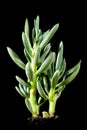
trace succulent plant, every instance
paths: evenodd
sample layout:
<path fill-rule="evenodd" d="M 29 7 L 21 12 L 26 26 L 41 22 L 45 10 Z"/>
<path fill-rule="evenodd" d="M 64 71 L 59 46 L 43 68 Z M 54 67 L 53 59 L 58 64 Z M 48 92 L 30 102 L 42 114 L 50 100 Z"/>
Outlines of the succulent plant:
<path fill-rule="evenodd" d="M 49 103 L 48 107 L 49 107 L 47 112 L 43 110 L 42 115 L 43 119 L 45 117 L 50 117 L 54 116 L 56 107 L 56 103 L 62 92 L 65 88 L 67 84 L 68 84 L 73 80 L 74 80 L 80 70 L 81 60 L 73 67 L 68 70 L 66 70 L 66 61 L 64 57 L 63 59 L 63 53 L 64 49 L 63 42 L 62 40 L 59 44 L 58 53 L 53 52 L 51 48 L 51 44 L 50 42 L 52 38 L 58 29 L 59 28 L 59 24 L 56 24 L 50 29 L 45 32 L 41 32 L 43 31 L 39 28 L 40 19 L 38 15 L 35 20 L 34 18 L 34 26 L 32 30 L 32 35 L 30 35 L 28 18 L 25 21 L 24 31 L 22 33 L 22 39 L 24 47 L 24 55 L 26 59 L 26 63 L 23 62 L 15 51 L 9 47 L 7 47 L 7 50 L 12 60 L 22 69 L 23 69 L 26 76 L 26 80 L 25 80 L 18 76 L 16 76 L 16 80 L 18 81 L 18 86 L 15 87 L 18 93 L 23 97 L 24 97 L 26 106 L 31 114 L 32 114 L 32 117 L 38 117 L 40 114 L 40 108 L 47 100 Z"/>

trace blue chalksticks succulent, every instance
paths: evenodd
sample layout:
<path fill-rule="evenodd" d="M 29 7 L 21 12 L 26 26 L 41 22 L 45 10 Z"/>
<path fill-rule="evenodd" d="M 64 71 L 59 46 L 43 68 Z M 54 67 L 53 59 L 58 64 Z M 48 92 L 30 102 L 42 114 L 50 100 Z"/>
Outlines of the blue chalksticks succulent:
<path fill-rule="evenodd" d="M 45 112 L 43 107 L 42 115 L 43 119 L 45 117 L 50 117 L 54 116 L 56 107 L 56 104 L 58 99 L 61 95 L 62 92 L 65 88 L 71 81 L 75 79 L 80 69 L 81 64 L 81 60 L 73 67 L 68 70 L 66 68 L 66 61 L 64 57 L 63 58 L 63 54 L 64 48 L 62 40 L 59 44 L 58 50 L 57 54 L 51 50 L 51 44 L 50 42 L 52 38 L 58 29 L 59 28 L 59 24 L 55 24 L 52 28 L 47 30 L 46 32 L 42 32 L 42 31 L 39 27 L 39 25 L 40 19 L 38 15 L 35 20 L 34 18 L 34 26 L 32 30 L 32 35 L 30 35 L 28 18 L 25 22 L 24 30 L 22 33 L 22 38 L 24 49 L 24 55 L 26 59 L 26 63 L 23 62 L 15 51 L 9 47 L 7 47 L 7 50 L 12 60 L 22 69 L 23 69 L 26 76 L 26 80 L 22 79 L 22 77 L 16 76 L 16 80 L 18 81 L 18 86 L 15 87 L 15 88 L 19 94 L 23 97 L 24 97 L 26 107 L 27 107 L 29 111 L 32 115 L 32 117 L 36 117 L 40 116 L 40 108 L 47 100 L 48 102 L 48 110 L 46 111 Z"/>

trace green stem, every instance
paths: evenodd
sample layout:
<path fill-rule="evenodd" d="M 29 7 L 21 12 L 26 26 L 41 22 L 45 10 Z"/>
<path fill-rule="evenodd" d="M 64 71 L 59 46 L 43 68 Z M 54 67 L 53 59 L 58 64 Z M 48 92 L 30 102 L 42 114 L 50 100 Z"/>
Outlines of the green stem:
<path fill-rule="evenodd" d="M 48 118 L 49 116 L 48 112 L 44 111 L 42 113 L 42 117 L 44 118 Z"/>
<path fill-rule="evenodd" d="M 52 88 L 51 87 L 49 94 L 49 99 L 50 97 L 49 104 L 49 114 L 50 116 L 54 116 L 55 112 L 56 105 L 56 101 L 55 90 Z"/>
<path fill-rule="evenodd" d="M 30 100 L 29 98 L 33 112 L 32 115 L 34 116 L 38 116 L 39 114 L 39 107 L 37 103 L 36 96 L 36 89 L 32 88 L 30 91 Z"/>

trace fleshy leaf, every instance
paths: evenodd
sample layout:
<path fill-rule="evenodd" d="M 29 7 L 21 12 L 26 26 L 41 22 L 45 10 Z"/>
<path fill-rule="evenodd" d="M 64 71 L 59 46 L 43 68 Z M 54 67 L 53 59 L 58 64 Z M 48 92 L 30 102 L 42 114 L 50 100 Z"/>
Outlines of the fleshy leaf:
<path fill-rule="evenodd" d="M 27 18 L 25 22 L 24 30 L 26 37 L 27 41 L 24 42 L 28 42 L 28 46 L 32 52 L 32 46 L 31 45 L 29 32 L 29 23 Z"/>
<path fill-rule="evenodd" d="M 56 66 L 56 70 L 60 70 L 61 68 L 62 63 L 63 59 L 63 42 L 61 41 L 59 45 L 58 54 L 57 55 Z"/>
<path fill-rule="evenodd" d="M 39 17 L 38 15 L 34 21 L 34 25 L 36 34 L 36 39 L 37 39 L 39 32 Z"/>
<path fill-rule="evenodd" d="M 28 62 L 25 67 L 25 72 L 28 78 L 29 82 L 32 81 L 33 81 L 33 73 L 32 68 L 30 62 Z"/>
<path fill-rule="evenodd" d="M 48 35 L 45 36 L 40 45 L 40 47 L 42 50 L 51 39 L 58 29 L 59 25 L 60 24 L 56 24 L 56 26 L 55 24 L 49 32 Z"/>
<path fill-rule="evenodd" d="M 42 97 L 39 97 L 38 102 L 38 104 L 40 104 L 42 100 Z"/>
<path fill-rule="evenodd" d="M 33 62 L 34 66 L 37 65 L 40 57 L 40 48 L 38 46 L 37 48 L 34 55 L 34 61 Z"/>
<path fill-rule="evenodd" d="M 26 19 L 24 29 L 25 34 L 29 39 L 29 26 L 28 19 Z"/>
<path fill-rule="evenodd" d="M 19 88 L 21 92 L 24 96 L 28 98 L 29 97 L 29 93 L 27 93 L 27 88 L 30 88 L 28 87 L 22 86 L 19 82 Z"/>
<path fill-rule="evenodd" d="M 60 71 L 60 74 L 59 79 L 62 77 L 66 69 L 66 61 L 67 60 L 63 59 Z"/>
<path fill-rule="evenodd" d="M 47 31 L 43 33 L 43 39 L 49 34 L 50 30 L 49 28 Z"/>
<path fill-rule="evenodd" d="M 42 97 L 46 100 L 48 97 L 43 89 L 41 84 L 39 80 L 37 82 L 37 89 L 41 97 Z"/>
<path fill-rule="evenodd" d="M 46 44 L 46 47 L 45 47 L 41 56 L 41 61 L 42 63 L 50 51 L 51 47 L 50 42 L 47 46 Z"/>
<path fill-rule="evenodd" d="M 56 87 L 57 82 L 58 84 L 59 74 L 60 74 L 59 70 L 56 70 L 54 74 L 53 75 L 51 82 L 51 86 L 52 88 Z"/>
<path fill-rule="evenodd" d="M 25 97 L 25 96 L 17 86 L 15 88 L 18 93 L 23 97 Z"/>
<path fill-rule="evenodd" d="M 62 92 L 65 88 L 66 86 L 64 84 L 62 87 L 61 85 L 58 89 L 58 93 L 62 93 Z"/>
<path fill-rule="evenodd" d="M 58 84 L 55 86 L 57 87 L 69 84 L 72 80 L 74 80 L 77 75 L 78 74 L 80 69 L 81 61 L 78 61 L 80 62 L 69 70 L 65 72 L 67 73 L 65 73 L 63 81 L 62 81 Z"/>
<path fill-rule="evenodd" d="M 20 91 L 24 94 L 22 95 L 25 95 L 26 98 L 26 93 L 23 88 L 23 87 L 19 82 L 19 87 Z"/>
<path fill-rule="evenodd" d="M 27 38 L 24 32 L 22 32 L 22 38 L 23 44 L 29 56 L 32 56 L 32 48 L 30 42 Z"/>
<path fill-rule="evenodd" d="M 48 94 L 49 91 L 48 86 L 48 82 L 46 76 L 43 76 L 43 82 L 44 88 L 47 94 Z"/>
<path fill-rule="evenodd" d="M 24 54 L 26 58 L 27 61 L 31 61 L 31 58 L 28 54 L 25 48 L 24 50 Z"/>
<path fill-rule="evenodd" d="M 25 104 L 28 109 L 32 114 L 33 112 L 32 107 L 28 98 L 25 98 Z"/>
<path fill-rule="evenodd" d="M 52 75 L 55 71 L 55 63 L 56 57 L 56 53 L 54 51 L 54 55 L 53 60 L 51 67 L 52 71 Z"/>
<path fill-rule="evenodd" d="M 18 76 L 16 76 L 16 79 L 21 85 L 29 87 L 29 83 L 28 83 Z"/>
<path fill-rule="evenodd" d="M 25 65 L 16 53 L 9 47 L 7 47 L 7 50 L 11 58 L 20 68 L 25 69 Z"/>
<path fill-rule="evenodd" d="M 38 75 L 43 72 L 47 70 L 50 66 L 52 64 L 53 58 L 54 53 L 50 53 L 46 59 L 45 60 L 40 67 L 36 72 L 35 74 Z"/>

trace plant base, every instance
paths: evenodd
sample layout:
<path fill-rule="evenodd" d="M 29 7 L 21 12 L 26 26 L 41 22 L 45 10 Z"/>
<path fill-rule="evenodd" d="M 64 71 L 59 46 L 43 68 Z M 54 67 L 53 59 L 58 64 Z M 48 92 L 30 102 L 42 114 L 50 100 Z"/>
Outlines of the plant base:
<path fill-rule="evenodd" d="M 61 129 L 64 127 L 63 123 L 64 125 L 63 120 L 63 118 L 58 115 L 53 116 L 55 117 L 44 118 L 40 117 L 40 116 L 35 118 L 34 116 L 34 118 L 32 117 L 28 118 L 27 121 L 27 125 L 28 127 L 33 129 L 34 128 L 40 129 L 41 130 L 41 128 L 48 129 L 46 128 L 50 129 L 55 128 L 60 128 L 58 129 L 62 128 Z"/>

